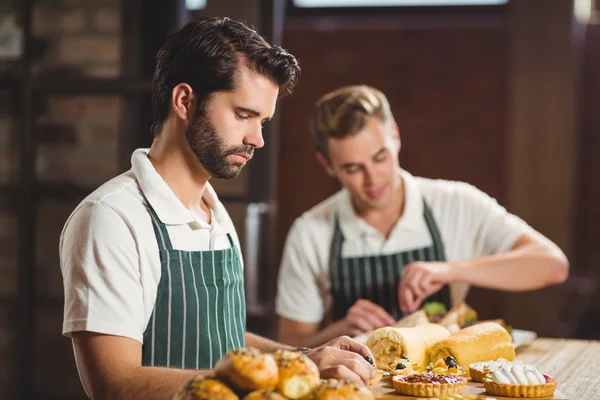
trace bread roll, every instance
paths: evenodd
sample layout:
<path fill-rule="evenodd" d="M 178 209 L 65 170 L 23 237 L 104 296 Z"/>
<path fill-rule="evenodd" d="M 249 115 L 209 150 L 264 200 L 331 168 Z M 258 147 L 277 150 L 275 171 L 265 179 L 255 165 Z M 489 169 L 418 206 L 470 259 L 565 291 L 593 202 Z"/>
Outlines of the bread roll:
<path fill-rule="evenodd" d="M 372 393 L 366 388 L 351 382 L 330 379 L 328 380 L 323 380 L 307 399 L 314 400 L 370 400 L 374 399 Z"/>
<path fill-rule="evenodd" d="M 303 353 L 292 351 L 279 350 L 273 354 L 279 370 L 279 380 L 277 386 L 278 391 L 290 399 L 296 400 L 306 396 L 320 383 L 320 376 L 318 368 L 314 362 Z"/>
<path fill-rule="evenodd" d="M 503 327 L 494 322 L 487 322 L 478 324 L 465 328 L 454 334 L 438 342 L 429 348 L 428 353 L 430 359 L 435 360 L 449 356 L 453 356 L 458 364 L 466 369 L 472 363 L 503 358 L 510 361 L 514 360 L 515 354 L 511 336 Z"/>
<path fill-rule="evenodd" d="M 263 389 L 270 390 L 275 390 L 279 378 L 278 367 L 273 356 L 269 354 L 263 353 L 255 349 L 239 349 L 230 351 L 218 361 L 215 367 L 215 373 L 218 377 L 241 391 L 246 392 Z"/>
<path fill-rule="evenodd" d="M 239 397 L 229 388 L 223 383 L 215 379 L 208 378 L 201 376 L 197 376 L 184 384 L 176 393 L 172 399 L 174 400 L 239 400 Z"/>
<path fill-rule="evenodd" d="M 261 390 L 259 391 L 255 391 L 250 393 L 243 398 L 243 400 L 288 400 L 284 396 L 276 392 L 268 390 Z"/>
<path fill-rule="evenodd" d="M 426 350 L 433 344 L 449 336 L 450 332 L 445 328 L 440 325 L 429 323 L 410 328 L 404 328 L 386 327 L 375 330 L 369 336 L 366 343 L 375 357 L 378 368 L 386 369 L 396 360 L 404 355 L 409 358 L 411 364 L 415 365 L 424 366 L 429 363 Z"/>

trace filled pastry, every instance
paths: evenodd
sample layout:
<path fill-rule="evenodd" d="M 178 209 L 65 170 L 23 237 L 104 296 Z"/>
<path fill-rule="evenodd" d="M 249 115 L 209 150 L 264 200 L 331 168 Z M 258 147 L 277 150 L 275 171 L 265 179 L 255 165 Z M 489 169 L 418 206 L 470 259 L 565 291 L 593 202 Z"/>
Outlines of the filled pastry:
<path fill-rule="evenodd" d="M 404 328 L 386 327 L 378 329 L 372 332 L 367 339 L 366 344 L 374 355 L 377 366 L 388 366 L 396 360 L 403 356 L 407 356 L 413 365 L 417 365 L 424 366 L 430 362 L 427 356 L 427 348 L 450 335 L 449 331 L 440 325 L 430 323 L 411 328 Z"/>
<path fill-rule="evenodd" d="M 199 375 L 185 383 L 174 395 L 173 400 L 239 400 L 239 397 L 228 387 L 223 383 L 218 380 L 204 377 Z"/>
<path fill-rule="evenodd" d="M 351 382 L 338 380 L 328 379 L 330 380 L 322 380 L 320 384 L 312 393 L 307 399 L 314 400 L 373 400 L 374 398 L 370 390 Z"/>
<path fill-rule="evenodd" d="M 294 400 L 302 398 L 311 392 L 314 388 L 320 384 L 320 376 L 318 368 L 315 363 L 304 354 L 300 352 L 280 350 L 273 354 L 279 370 L 279 379 L 277 385 L 277 390 L 286 397 Z"/>
<path fill-rule="evenodd" d="M 276 388 L 279 378 L 278 366 L 273 356 L 255 349 L 238 349 L 230 351 L 219 360 L 215 366 L 215 373 L 217 377 L 237 388 L 243 392 L 248 392 L 261 389 L 272 390 Z"/>
<path fill-rule="evenodd" d="M 512 342 L 512 338 L 508 331 L 500 325 L 494 322 L 485 322 L 468 327 L 441 340 L 431 346 L 427 352 L 430 360 L 444 359 L 449 356 L 453 357 L 458 365 L 467 368 L 470 364 L 478 362 L 503 358 L 510 361 L 514 360 L 515 352 Z"/>

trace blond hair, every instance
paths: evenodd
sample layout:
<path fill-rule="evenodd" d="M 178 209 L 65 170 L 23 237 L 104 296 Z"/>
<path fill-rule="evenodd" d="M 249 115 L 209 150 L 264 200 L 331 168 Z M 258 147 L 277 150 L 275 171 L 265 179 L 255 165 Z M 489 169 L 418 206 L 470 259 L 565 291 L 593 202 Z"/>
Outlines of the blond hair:
<path fill-rule="evenodd" d="M 310 118 L 310 129 L 318 151 L 327 157 L 327 144 L 329 138 L 342 138 L 354 135 L 363 129 L 369 118 L 374 117 L 385 123 L 393 122 L 393 118 L 387 98 L 382 92 L 370 86 L 362 85 L 358 86 L 349 86 L 338 89 L 323 96 L 316 103 Z"/>

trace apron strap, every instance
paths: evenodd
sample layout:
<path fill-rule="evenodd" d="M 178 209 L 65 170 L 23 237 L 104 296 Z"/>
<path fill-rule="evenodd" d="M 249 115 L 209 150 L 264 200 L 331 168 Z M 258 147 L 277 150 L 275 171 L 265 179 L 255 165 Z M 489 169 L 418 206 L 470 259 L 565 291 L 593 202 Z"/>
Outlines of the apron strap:
<path fill-rule="evenodd" d="M 166 225 L 162 223 L 154 210 L 149 204 L 147 208 L 150 214 L 152 221 L 154 230 L 157 240 L 160 251 L 169 250 L 173 250 L 173 249 L 168 232 Z"/>
<path fill-rule="evenodd" d="M 434 218 L 431 210 L 424 198 L 423 199 L 424 212 L 423 214 L 431 236 L 436 254 L 436 258 L 440 261 L 446 260 L 445 250 L 442 238 L 437 225 Z"/>

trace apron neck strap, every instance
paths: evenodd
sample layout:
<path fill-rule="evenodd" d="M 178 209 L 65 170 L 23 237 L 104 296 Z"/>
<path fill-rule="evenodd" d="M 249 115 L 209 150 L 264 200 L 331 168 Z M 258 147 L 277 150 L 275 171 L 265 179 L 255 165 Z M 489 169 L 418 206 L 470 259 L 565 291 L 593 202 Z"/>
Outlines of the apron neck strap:
<path fill-rule="evenodd" d="M 160 251 L 169 250 L 173 250 L 172 244 L 170 239 L 166 225 L 160 221 L 160 219 L 151 205 L 148 205 L 148 210 L 152 220 L 154 230 L 157 240 Z"/>

